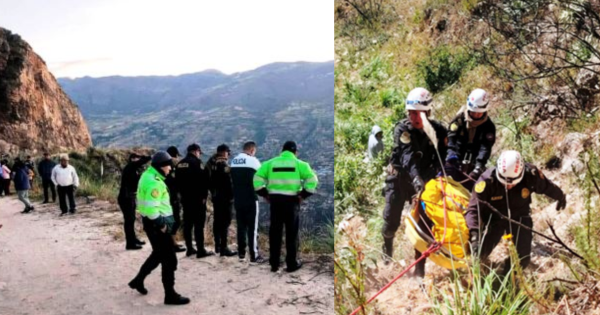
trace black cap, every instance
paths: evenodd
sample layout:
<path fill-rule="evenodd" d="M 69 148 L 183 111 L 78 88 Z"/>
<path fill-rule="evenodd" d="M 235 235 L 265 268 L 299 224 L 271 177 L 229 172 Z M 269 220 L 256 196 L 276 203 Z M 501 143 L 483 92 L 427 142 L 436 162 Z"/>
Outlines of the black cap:
<path fill-rule="evenodd" d="M 222 144 L 217 147 L 217 152 L 219 153 L 226 152 L 230 152 L 230 148 L 225 144 Z"/>
<path fill-rule="evenodd" d="M 156 168 L 158 168 L 169 165 L 172 165 L 172 158 L 167 152 L 163 151 L 159 151 L 153 155 L 152 158 L 151 165 Z"/>
<path fill-rule="evenodd" d="M 180 155 L 179 151 L 178 151 L 177 147 L 173 146 L 170 146 L 166 151 L 168 154 L 175 158 L 175 157 L 179 157 Z"/>
<path fill-rule="evenodd" d="M 293 153 L 296 153 L 297 151 L 297 146 L 295 142 L 293 141 L 286 141 L 283 147 L 282 151 L 289 151 Z"/>
<path fill-rule="evenodd" d="M 187 148 L 187 152 L 189 153 L 190 152 L 197 151 L 201 151 L 201 148 L 199 144 L 196 143 L 192 143 L 194 144 L 190 144 Z"/>
<path fill-rule="evenodd" d="M 142 157 L 138 154 L 136 153 L 132 153 L 129 155 L 129 159 L 130 161 L 134 158 L 138 158 Z"/>

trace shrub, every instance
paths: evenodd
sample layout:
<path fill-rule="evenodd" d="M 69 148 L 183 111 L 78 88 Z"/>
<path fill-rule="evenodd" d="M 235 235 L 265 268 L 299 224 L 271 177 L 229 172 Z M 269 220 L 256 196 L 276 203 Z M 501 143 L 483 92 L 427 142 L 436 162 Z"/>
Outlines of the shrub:
<path fill-rule="evenodd" d="M 420 77 L 424 82 L 430 92 L 436 93 L 457 82 L 460 78 L 463 71 L 468 70 L 472 64 L 474 57 L 460 50 L 453 52 L 446 46 L 442 46 L 432 50 L 425 59 L 421 60 L 417 65 L 417 69 Z"/>

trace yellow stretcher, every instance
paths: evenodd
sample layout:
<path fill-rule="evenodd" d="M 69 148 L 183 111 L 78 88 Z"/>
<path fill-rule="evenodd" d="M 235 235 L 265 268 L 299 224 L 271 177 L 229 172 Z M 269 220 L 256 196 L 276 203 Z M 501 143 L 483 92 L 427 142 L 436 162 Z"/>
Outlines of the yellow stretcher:
<path fill-rule="evenodd" d="M 464 216 L 470 199 L 470 192 L 459 183 L 450 178 L 439 177 L 428 181 L 418 203 L 414 207 L 405 220 L 406 226 L 406 234 L 415 248 L 421 252 L 426 251 L 434 241 L 440 242 L 444 241 L 441 248 L 429 256 L 430 260 L 442 267 L 449 269 L 458 269 L 468 267 L 465 258 L 468 252 L 468 239 L 469 233 Z M 433 225 L 430 229 L 423 223 L 419 224 L 422 219 L 422 208 Z M 444 225 L 444 208 L 446 212 L 446 225 Z M 446 231 L 444 239 L 444 230 Z"/>

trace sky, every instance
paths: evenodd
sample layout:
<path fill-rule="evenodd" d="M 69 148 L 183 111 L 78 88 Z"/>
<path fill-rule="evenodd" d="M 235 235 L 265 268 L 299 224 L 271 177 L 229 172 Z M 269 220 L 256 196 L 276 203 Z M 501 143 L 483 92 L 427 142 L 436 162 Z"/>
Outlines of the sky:
<path fill-rule="evenodd" d="M 333 0 L 307 0 L 301 1 L 279 0 L 169 0 L 0 0 L 0 26 L 18 34 L 33 47 L 34 51 L 44 59 L 52 73 L 57 77 L 69 77 L 122 75 L 127 76 L 152 75 L 175 75 L 213 69 L 229 74 L 249 70 L 274 62 L 312 61 L 316 62 L 334 60 L 334 37 Z"/>

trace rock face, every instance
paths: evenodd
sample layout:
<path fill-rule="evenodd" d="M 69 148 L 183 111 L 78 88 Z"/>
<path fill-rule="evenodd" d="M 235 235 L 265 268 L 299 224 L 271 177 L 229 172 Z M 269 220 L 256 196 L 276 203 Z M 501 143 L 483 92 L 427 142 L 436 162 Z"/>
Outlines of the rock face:
<path fill-rule="evenodd" d="M 5 29 L 0 28 L 0 152 L 9 154 L 24 153 L 36 154 L 45 150 L 55 153 L 61 151 L 82 151 L 92 145 L 91 137 L 86 124 L 78 108 L 63 91 L 52 74 L 48 70 L 45 63 L 21 37 Z"/>

